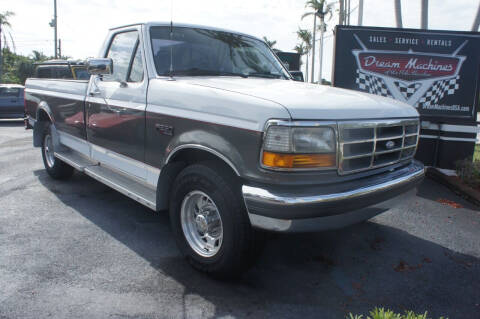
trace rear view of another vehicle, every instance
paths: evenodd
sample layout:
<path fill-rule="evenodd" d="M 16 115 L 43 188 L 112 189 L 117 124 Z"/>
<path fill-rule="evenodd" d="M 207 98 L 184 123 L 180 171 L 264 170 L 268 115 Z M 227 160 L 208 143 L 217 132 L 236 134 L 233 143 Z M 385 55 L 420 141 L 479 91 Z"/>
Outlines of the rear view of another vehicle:
<path fill-rule="evenodd" d="M 10 84 L 4 84 L 0 86 L 0 118 L 24 118 L 24 87 L 20 85 Z"/>
<path fill-rule="evenodd" d="M 86 67 L 84 61 L 78 60 L 49 60 L 41 62 L 35 64 L 36 67 L 34 77 L 36 78 L 55 79 L 78 80 L 89 80 L 90 76 L 86 71 Z"/>

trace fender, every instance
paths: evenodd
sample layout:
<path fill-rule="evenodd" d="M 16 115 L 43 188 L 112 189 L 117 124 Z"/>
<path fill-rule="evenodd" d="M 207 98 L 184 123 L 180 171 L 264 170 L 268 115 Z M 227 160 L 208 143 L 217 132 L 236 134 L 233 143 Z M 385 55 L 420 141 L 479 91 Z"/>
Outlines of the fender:
<path fill-rule="evenodd" d="M 42 145 L 44 132 L 49 122 L 45 120 L 40 118 L 40 112 L 42 111 L 46 113 L 50 121 L 51 125 L 51 129 L 54 147 L 59 147 L 60 144 L 59 137 L 54 124 L 53 115 L 48 105 L 45 101 L 41 101 L 38 105 L 36 113 L 36 120 L 33 127 L 33 147 L 41 147 Z"/>
<path fill-rule="evenodd" d="M 242 157 L 234 145 L 219 135 L 215 135 L 204 131 L 197 130 L 186 132 L 173 139 L 167 148 L 164 165 L 169 164 L 178 152 L 185 149 L 197 149 L 209 152 L 225 162 L 229 166 L 230 166 L 237 176 L 241 176 L 241 167 L 244 167 Z"/>
<path fill-rule="evenodd" d="M 43 110 L 48 116 L 50 120 L 50 122 L 54 123 L 54 119 L 53 114 L 47 102 L 45 101 L 41 101 L 38 105 L 36 113 L 36 119 L 37 121 L 41 120 L 39 118 L 40 111 Z"/>

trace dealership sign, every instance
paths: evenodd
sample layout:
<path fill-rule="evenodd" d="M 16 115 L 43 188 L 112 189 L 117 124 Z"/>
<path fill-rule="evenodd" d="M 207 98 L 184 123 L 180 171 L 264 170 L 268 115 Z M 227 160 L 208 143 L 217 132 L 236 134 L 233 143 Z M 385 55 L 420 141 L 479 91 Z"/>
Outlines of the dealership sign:
<path fill-rule="evenodd" d="M 444 117 L 474 121 L 478 100 L 478 83 L 480 40 L 478 33 L 407 30 L 364 27 L 352 27 L 338 26 L 336 30 L 336 40 L 333 85 L 340 87 L 349 88 L 396 99 L 416 107 L 421 114 L 427 117 Z"/>

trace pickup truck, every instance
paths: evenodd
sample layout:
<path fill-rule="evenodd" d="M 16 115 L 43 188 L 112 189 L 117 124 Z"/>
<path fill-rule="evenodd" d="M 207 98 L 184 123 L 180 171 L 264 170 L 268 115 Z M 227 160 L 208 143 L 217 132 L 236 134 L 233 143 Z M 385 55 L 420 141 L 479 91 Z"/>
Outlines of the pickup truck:
<path fill-rule="evenodd" d="M 24 118 L 24 87 L 20 85 L 14 84 L 0 84 L 0 118 Z"/>
<path fill-rule="evenodd" d="M 84 80 L 88 80 L 90 76 L 87 72 L 86 67 L 84 61 L 72 60 L 48 60 L 43 62 L 35 63 L 35 67 L 34 78 L 48 78 Z"/>
<path fill-rule="evenodd" d="M 76 169 L 156 211 L 169 211 L 172 230 L 180 251 L 195 268 L 218 277 L 238 275 L 252 264 L 263 231 L 286 232 L 312 232 L 338 228 L 366 220 L 389 209 L 409 196 L 424 176 L 424 166 L 414 159 L 419 135 L 419 115 L 413 107 L 390 99 L 352 91 L 294 81 L 276 55 L 262 40 L 246 34 L 196 25 L 164 23 L 141 23 L 111 29 L 100 52 L 100 57 L 87 60 L 89 81 L 29 78 L 26 82 L 26 111 L 28 124 L 33 127 L 33 145 L 41 148 L 45 170 L 53 179 L 67 179 Z"/>

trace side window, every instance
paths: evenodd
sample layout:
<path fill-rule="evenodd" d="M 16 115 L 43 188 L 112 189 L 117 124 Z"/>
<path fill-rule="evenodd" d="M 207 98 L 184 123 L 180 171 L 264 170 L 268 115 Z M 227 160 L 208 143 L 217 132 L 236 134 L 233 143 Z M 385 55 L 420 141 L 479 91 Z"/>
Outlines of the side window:
<path fill-rule="evenodd" d="M 129 77 L 128 78 L 128 82 L 141 82 L 143 79 L 144 75 L 142 59 L 142 53 L 141 48 L 139 44 L 139 42 L 137 42 L 136 51 L 135 55 L 133 59 Z"/>
<path fill-rule="evenodd" d="M 52 76 L 52 69 L 49 67 L 44 67 L 38 66 L 36 72 L 36 77 L 39 78 L 51 78 Z"/>
<path fill-rule="evenodd" d="M 54 78 L 63 79 L 73 79 L 73 76 L 71 70 L 69 66 L 59 66 L 55 67 L 55 73 L 56 73 Z"/>
<path fill-rule="evenodd" d="M 0 97 L 5 97 L 3 98 L 10 97 L 8 98 L 15 97 L 19 97 L 21 89 L 19 88 L 13 88 L 4 87 L 0 88 Z"/>
<path fill-rule="evenodd" d="M 130 31 L 116 34 L 113 39 L 108 50 L 107 57 L 113 59 L 113 74 L 108 76 L 104 76 L 103 79 L 105 81 L 125 81 L 127 78 L 127 74 L 134 49 L 138 39 L 138 35 L 136 31 Z"/>
<path fill-rule="evenodd" d="M 82 67 L 78 67 L 73 69 L 73 72 L 75 72 L 75 76 L 77 80 L 89 80 L 90 78 L 90 76 L 87 71 L 86 68 Z"/>

